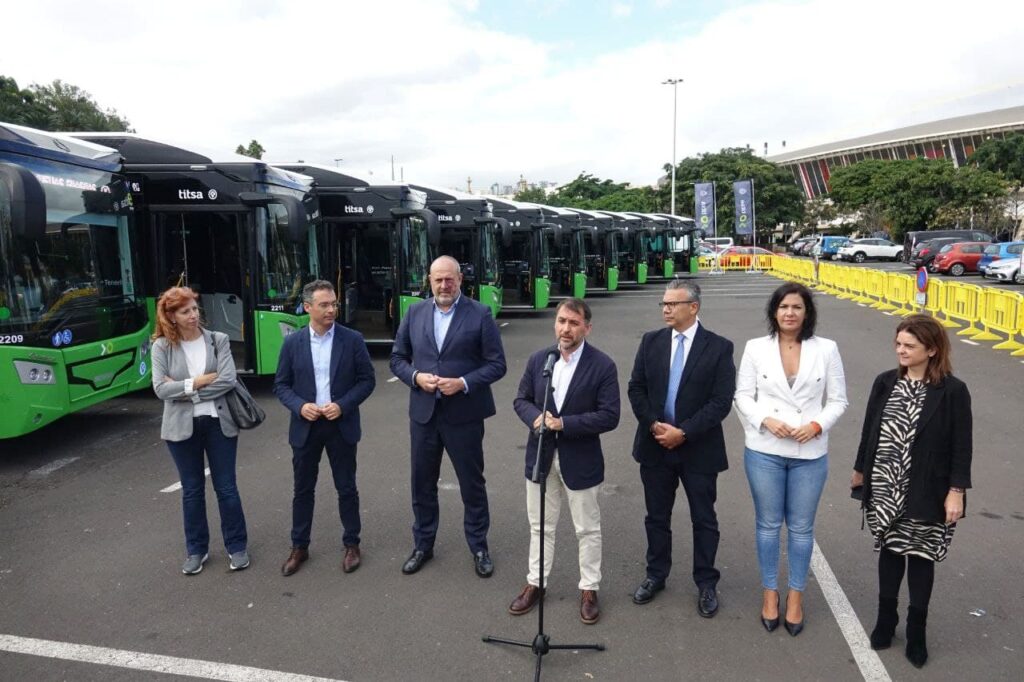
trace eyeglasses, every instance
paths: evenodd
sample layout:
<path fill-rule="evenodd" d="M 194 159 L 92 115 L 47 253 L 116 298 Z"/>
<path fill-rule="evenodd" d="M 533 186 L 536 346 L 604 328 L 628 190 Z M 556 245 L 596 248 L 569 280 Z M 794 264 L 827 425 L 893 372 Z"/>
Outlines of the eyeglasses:
<path fill-rule="evenodd" d="M 660 308 L 668 307 L 674 309 L 676 306 L 684 304 L 696 304 L 698 301 L 688 300 L 683 301 L 662 301 L 658 304 Z"/>
<path fill-rule="evenodd" d="M 332 309 L 340 309 L 340 303 L 335 302 L 333 303 L 318 303 L 315 307 L 321 310 L 326 311 Z"/>

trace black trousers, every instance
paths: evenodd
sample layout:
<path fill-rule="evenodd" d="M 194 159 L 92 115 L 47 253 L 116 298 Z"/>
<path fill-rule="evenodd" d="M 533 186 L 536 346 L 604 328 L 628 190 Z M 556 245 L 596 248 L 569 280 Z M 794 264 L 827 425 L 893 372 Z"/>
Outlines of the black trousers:
<path fill-rule="evenodd" d="M 321 458 L 326 449 L 338 498 L 338 508 L 343 530 L 342 543 L 347 546 L 356 546 L 360 544 L 361 523 L 359 509 L 359 498 L 356 482 L 356 458 L 357 446 L 346 442 L 342 437 L 335 422 L 321 418 L 311 424 L 309 435 L 305 444 L 300 447 L 293 446 L 293 470 L 294 474 L 293 519 L 291 535 L 292 546 L 306 547 L 310 544 L 315 498 L 315 492 Z"/>
<path fill-rule="evenodd" d="M 483 448 L 484 420 L 451 425 L 445 418 L 443 406 L 439 405 L 431 420 L 425 424 L 410 421 L 411 455 L 411 487 L 414 518 L 413 531 L 415 548 L 426 552 L 433 548 L 439 524 L 438 482 L 443 454 L 447 450 L 457 478 L 464 507 L 464 533 L 471 552 L 488 551 L 487 538 L 490 520 L 484 472 Z"/>
<path fill-rule="evenodd" d="M 906 572 L 910 606 L 927 611 L 934 583 L 934 562 L 927 558 L 911 555 L 906 556 L 894 553 L 883 547 L 879 553 L 879 596 L 897 600 L 904 574 Z"/>
<path fill-rule="evenodd" d="M 644 487 L 646 509 L 645 526 L 648 540 L 647 561 L 647 578 L 662 584 L 667 578 L 671 569 L 672 542 L 671 519 L 677 489 L 681 481 L 688 500 L 693 535 L 693 580 L 699 588 L 716 587 L 721 574 L 714 566 L 720 537 L 715 509 L 717 494 L 717 474 L 685 472 L 680 458 L 670 455 L 655 465 L 641 464 L 641 477 Z"/>

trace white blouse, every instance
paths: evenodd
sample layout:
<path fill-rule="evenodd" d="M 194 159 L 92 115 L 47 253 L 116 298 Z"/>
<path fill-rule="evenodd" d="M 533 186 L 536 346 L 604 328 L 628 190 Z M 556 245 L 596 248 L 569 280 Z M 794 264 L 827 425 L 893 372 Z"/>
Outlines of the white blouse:
<path fill-rule="evenodd" d="M 205 373 L 207 364 L 207 348 L 204 334 L 191 341 L 181 341 L 180 346 L 185 355 L 190 378 L 185 381 L 185 394 L 194 394 L 193 379 Z M 193 416 L 210 416 L 218 418 L 215 402 L 211 400 L 202 400 L 193 405 Z"/>

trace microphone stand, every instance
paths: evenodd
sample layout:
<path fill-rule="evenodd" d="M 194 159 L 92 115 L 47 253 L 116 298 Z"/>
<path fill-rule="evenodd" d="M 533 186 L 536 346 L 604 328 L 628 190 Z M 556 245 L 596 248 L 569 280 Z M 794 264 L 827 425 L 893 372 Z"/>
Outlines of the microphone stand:
<path fill-rule="evenodd" d="M 543 418 L 538 431 L 537 455 L 531 479 L 540 485 L 539 591 L 537 634 L 532 641 L 522 641 L 486 635 L 482 637 L 482 642 L 508 645 L 532 649 L 536 659 L 534 681 L 539 682 L 541 677 L 542 658 L 552 650 L 588 650 L 605 651 L 604 644 L 552 644 L 549 635 L 544 632 L 545 576 L 544 566 L 546 481 L 548 473 L 542 467 L 544 436 L 549 431 Z M 546 415 L 551 389 L 553 372 L 545 368 L 543 374 L 546 378 L 544 398 L 541 414 Z"/>

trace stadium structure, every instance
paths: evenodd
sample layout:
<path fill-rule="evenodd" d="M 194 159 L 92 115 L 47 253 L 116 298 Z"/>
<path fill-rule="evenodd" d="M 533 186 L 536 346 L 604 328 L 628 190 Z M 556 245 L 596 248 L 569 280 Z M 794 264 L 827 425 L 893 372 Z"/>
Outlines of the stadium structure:
<path fill-rule="evenodd" d="M 866 159 L 892 160 L 922 158 L 948 158 L 957 166 L 963 165 L 978 146 L 988 139 L 1005 137 L 1017 133 L 1024 133 L 1024 106 L 1019 106 L 940 120 L 768 156 L 767 159 L 791 171 L 796 181 L 808 199 L 827 195 L 830 190 L 830 178 L 832 169 L 853 164 Z"/>

